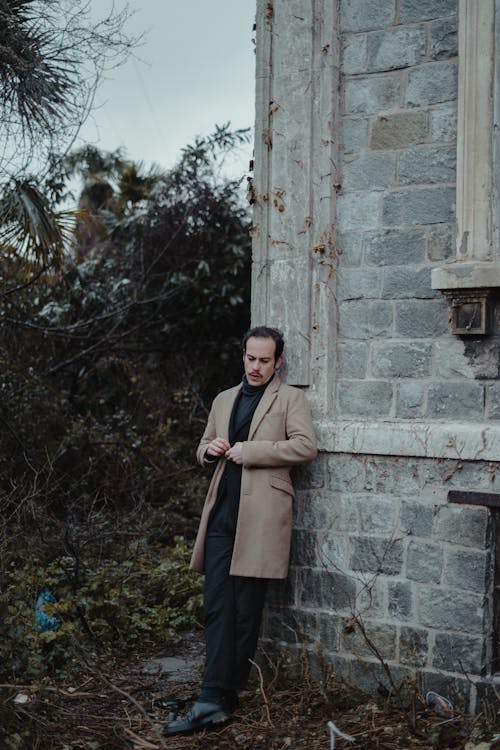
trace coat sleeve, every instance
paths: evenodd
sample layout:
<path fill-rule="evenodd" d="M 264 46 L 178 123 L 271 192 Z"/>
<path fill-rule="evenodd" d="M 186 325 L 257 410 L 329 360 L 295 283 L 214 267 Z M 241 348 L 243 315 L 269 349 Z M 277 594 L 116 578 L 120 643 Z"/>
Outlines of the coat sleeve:
<path fill-rule="evenodd" d="M 243 466 L 248 467 L 271 467 L 292 465 L 310 462 L 317 456 L 317 444 L 310 409 L 303 392 L 295 388 L 294 397 L 290 399 L 286 414 L 286 440 L 259 440 L 257 434 L 254 440 L 243 442 Z"/>
<path fill-rule="evenodd" d="M 214 405 L 212 405 L 205 430 L 196 451 L 196 456 L 198 463 L 202 466 L 207 466 L 212 465 L 217 462 L 218 458 L 211 459 L 205 455 L 207 447 L 212 440 L 216 437 L 216 429 L 214 409 Z"/>

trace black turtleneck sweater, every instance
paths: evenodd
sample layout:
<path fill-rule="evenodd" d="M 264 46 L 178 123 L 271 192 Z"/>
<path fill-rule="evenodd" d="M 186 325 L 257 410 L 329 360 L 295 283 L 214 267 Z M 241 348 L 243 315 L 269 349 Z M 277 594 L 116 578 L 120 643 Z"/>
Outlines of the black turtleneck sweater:
<path fill-rule="evenodd" d="M 232 461 L 227 461 L 218 489 L 217 499 L 210 518 L 208 528 L 208 534 L 213 535 L 235 536 L 238 515 L 241 485 L 242 466 Z M 271 379 L 265 384 L 258 386 L 251 386 L 244 375 L 242 387 L 234 403 L 230 419 L 228 434 L 230 444 L 233 445 L 237 442 L 243 442 L 248 439 L 251 422 L 255 411 Z"/>

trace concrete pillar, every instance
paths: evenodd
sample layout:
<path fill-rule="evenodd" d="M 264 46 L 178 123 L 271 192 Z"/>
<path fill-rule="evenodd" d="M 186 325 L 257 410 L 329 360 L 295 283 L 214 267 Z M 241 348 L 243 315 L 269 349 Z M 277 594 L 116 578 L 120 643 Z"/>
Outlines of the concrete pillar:
<path fill-rule="evenodd" d="M 500 113 L 500 65 L 497 58 L 500 44 L 500 0 L 459 0 L 459 65 L 456 211 L 456 262 L 434 269 L 432 275 L 432 286 L 436 289 L 461 290 L 500 287 L 500 196 L 497 172 L 499 165 L 499 136 L 497 132 Z"/>
<path fill-rule="evenodd" d="M 290 356 L 287 362 L 286 381 L 296 385 L 310 385 L 316 376 L 325 378 L 324 350 L 327 345 L 331 316 L 325 311 L 333 305 L 333 297 L 325 288 L 333 277 L 334 255 L 333 217 L 336 176 L 335 118 L 338 108 L 334 103 L 338 94 L 338 29 L 336 4 L 328 0 L 280 0 L 273 3 L 257 0 L 256 108 L 252 301 L 252 323 L 274 325 L 284 330 Z M 325 320 L 323 345 L 319 345 L 320 330 L 319 317 Z M 323 357 L 320 368 L 314 365 L 319 356 Z M 316 313 L 321 306 L 321 317 Z"/>
<path fill-rule="evenodd" d="M 461 0 L 459 6 L 459 68 L 457 162 L 457 260 L 492 260 L 492 223 L 491 208 L 492 186 L 492 147 L 495 6 L 494 0 Z"/>

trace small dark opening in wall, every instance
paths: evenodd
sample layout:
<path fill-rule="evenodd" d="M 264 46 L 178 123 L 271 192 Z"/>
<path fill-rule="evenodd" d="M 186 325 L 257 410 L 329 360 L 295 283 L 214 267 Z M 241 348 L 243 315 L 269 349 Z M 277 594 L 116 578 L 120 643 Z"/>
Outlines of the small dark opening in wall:
<path fill-rule="evenodd" d="M 448 502 L 453 503 L 462 504 L 481 505 L 493 508 L 500 508 L 500 493 L 490 493 L 466 491 L 448 491 Z"/>
<path fill-rule="evenodd" d="M 493 609 L 493 626 L 492 649 L 492 673 L 500 673 L 500 511 L 496 509 L 492 511 L 492 518 L 494 538 L 494 553 L 495 557 L 494 578 Z"/>
<path fill-rule="evenodd" d="M 494 567 L 493 598 L 493 617 L 491 661 L 491 674 L 500 674 L 500 493 L 491 493 L 460 491 L 448 491 L 448 499 L 449 503 L 480 505 L 489 507 L 491 513 Z"/>

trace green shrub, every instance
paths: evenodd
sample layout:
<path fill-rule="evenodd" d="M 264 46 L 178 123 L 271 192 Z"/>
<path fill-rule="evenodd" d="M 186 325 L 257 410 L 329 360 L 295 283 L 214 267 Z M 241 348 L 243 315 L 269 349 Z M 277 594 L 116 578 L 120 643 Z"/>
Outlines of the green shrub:
<path fill-rule="evenodd" d="M 63 256 L 56 275 L 50 268 L 18 267 L 5 248 L 0 248 L 0 484 L 0 668 L 5 680 L 69 674 L 85 660 L 109 659 L 134 649 L 168 650 L 173 641 L 196 624 L 200 602 L 200 581 L 187 573 L 188 541 L 194 534 L 208 480 L 195 467 L 195 449 L 205 425 L 210 402 L 219 390 L 234 384 L 242 376 L 240 338 L 249 324 L 250 275 L 251 257 L 247 210 L 241 203 L 239 183 L 221 178 L 221 167 L 229 150 L 245 141 L 249 134 L 224 127 L 184 150 L 172 171 L 145 171 L 117 154 L 106 154 L 89 147 L 72 156 L 59 182 L 66 185 L 70 174 L 77 174 L 84 182 L 79 204 L 86 209 L 75 226 L 73 252 Z M 34 608 L 39 593 L 48 587 L 56 601 L 46 609 L 61 622 L 57 629 L 43 633 L 34 632 Z"/>
<path fill-rule="evenodd" d="M 177 537 L 172 545 L 165 547 L 158 543 L 151 543 L 143 536 L 134 536 L 124 541 L 123 532 L 104 538 L 102 525 L 94 539 L 88 539 L 75 555 L 56 555 L 48 562 L 42 560 L 39 550 L 28 561 L 9 565 L 3 579 L 0 603 L 1 672 L 3 681 L 37 679 L 47 675 L 65 677 L 80 669 L 85 661 L 105 663 L 132 651 L 147 652 L 160 649 L 168 653 L 184 634 L 196 628 L 200 620 L 201 594 L 201 578 L 188 572 L 189 546 L 183 538 Z M 59 618 L 59 627 L 41 633 L 35 631 L 35 602 L 41 591 L 46 587 L 55 598 L 54 604 L 44 604 L 43 609 L 48 616 Z"/>

